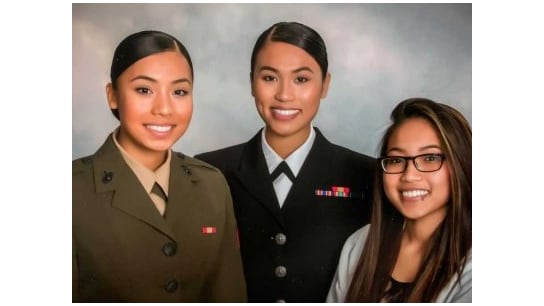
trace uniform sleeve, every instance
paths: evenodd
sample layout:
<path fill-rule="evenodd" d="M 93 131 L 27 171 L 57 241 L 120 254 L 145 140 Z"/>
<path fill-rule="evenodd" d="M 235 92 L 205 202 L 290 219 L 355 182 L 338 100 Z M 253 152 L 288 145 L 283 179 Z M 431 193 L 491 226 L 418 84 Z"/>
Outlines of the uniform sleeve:
<path fill-rule="evenodd" d="M 246 288 L 240 252 L 236 222 L 233 210 L 233 205 L 232 200 L 228 186 L 224 179 L 225 189 L 224 203 L 225 207 L 225 222 L 223 238 L 219 252 L 220 256 L 216 264 L 214 275 L 211 276 L 209 290 L 209 298 L 210 302 L 247 302 Z"/>
<path fill-rule="evenodd" d="M 78 269 L 76 251 L 75 243 L 72 237 L 72 265 L 73 269 L 72 274 L 72 302 L 77 302 L 79 298 L 78 297 L 79 288 L 78 285 L 79 284 L 78 277 L 79 279 L 78 273 Z"/>
<path fill-rule="evenodd" d="M 355 270 L 359 261 L 366 239 L 368 233 L 369 225 L 366 225 L 353 233 L 346 241 L 342 249 L 337 269 L 327 297 L 326 302 L 337 303 L 345 302 L 344 301 L 348 290 Z"/>

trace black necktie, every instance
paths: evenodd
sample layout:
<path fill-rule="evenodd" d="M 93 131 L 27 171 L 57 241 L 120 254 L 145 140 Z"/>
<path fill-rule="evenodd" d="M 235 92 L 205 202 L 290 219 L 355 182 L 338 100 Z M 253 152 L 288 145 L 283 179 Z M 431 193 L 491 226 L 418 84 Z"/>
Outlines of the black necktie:
<path fill-rule="evenodd" d="M 157 182 L 155 182 L 152 188 L 151 192 L 155 193 L 157 195 L 161 198 L 166 202 L 167 202 L 167 197 L 164 191 L 161 187 Z"/>
<path fill-rule="evenodd" d="M 295 178 L 294 174 L 293 173 L 285 161 L 282 161 L 275 169 L 271 174 L 272 180 L 273 181 L 282 173 L 283 173 L 292 181 L 290 182 L 294 182 Z"/>

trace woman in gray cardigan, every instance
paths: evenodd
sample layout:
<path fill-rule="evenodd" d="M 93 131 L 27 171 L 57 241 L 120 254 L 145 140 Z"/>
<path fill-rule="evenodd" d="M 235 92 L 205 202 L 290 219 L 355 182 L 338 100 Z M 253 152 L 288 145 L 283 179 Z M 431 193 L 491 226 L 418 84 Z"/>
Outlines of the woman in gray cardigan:
<path fill-rule="evenodd" d="M 335 277 L 327 298 L 328 302 L 472 302 L 471 261 L 472 233 L 471 165 L 471 128 L 465 118 L 456 110 L 446 105 L 422 98 L 413 98 L 401 102 L 391 113 L 392 124 L 387 130 L 382 140 L 379 162 L 379 169 L 376 179 L 371 223 L 351 235 L 344 245 Z"/>

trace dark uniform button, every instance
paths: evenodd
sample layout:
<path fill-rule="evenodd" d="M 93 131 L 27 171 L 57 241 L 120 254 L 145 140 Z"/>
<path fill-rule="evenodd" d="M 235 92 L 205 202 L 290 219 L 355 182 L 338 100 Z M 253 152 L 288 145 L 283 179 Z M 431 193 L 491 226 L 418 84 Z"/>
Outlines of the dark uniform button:
<path fill-rule="evenodd" d="M 282 233 L 279 233 L 275 235 L 274 239 L 277 245 L 284 245 L 286 243 L 286 239 L 287 239 L 286 235 Z"/>
<path fill-rule="evenodd" d="M 112 181 L 113 177 L 113 172 L 104 171 L 103 177 L 102 178 L 102 182 L 105 184 L 107 184 Z"/>
<path fill-rule="evenodd" d="M 286 276 L 287 271 L 286 267 L 282 266 L 277 266 L 275 269 L 275 274 L 278 278 L 282 278 Z"/>
<path fill-rule="evenodd" d="M 171 293 L 177 290 L 179 285 L 177 281 L 175 280 L 171 280 L 167 282 L 164 287 L 166 291 Z"/>
<path fill-rule="evenodd" d="M 276 303 L 285 303 L 287 302 L 283 299 L 280 299 L 276 300 Z"/>
<path fill-rule="evenodd" d="M 165 244 L 162 249 L 164 255 L 168 256 L 172 256 L 176 254 L 177 249 L 176 244 L 172 242 L 169 242 Z"/>
<path fill-rule="evenodd" d="M 192 174 L 191 170 L 187 167 L 188 166 L 182 165 L 182 168 L 184 172 L 188 175 L 192 175 Z"/>

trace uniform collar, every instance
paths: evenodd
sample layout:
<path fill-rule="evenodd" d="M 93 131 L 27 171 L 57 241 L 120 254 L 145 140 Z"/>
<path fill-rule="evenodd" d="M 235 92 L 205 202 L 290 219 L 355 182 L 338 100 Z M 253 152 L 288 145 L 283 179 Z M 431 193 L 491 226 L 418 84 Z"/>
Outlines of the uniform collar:
<path fill-rule="evenodd" d="M 157 182 L 168 197 L 168 191 L 170 171 L 170 164 L 172 155 L 171 150 L 167 150 L 167 156 L 166 161 L 162 164 L 154 171 L 150 170 L 135 159 L 127 152 L 123 149 L 116 139 L 119 128 L 117 128 L 112 134 L 113 141 L 124 160 L 136 176 L 145 189 L 147 193 L 151 193 L 154 183 Z"/>
<path fill-rule="evenodd" d="M 313 145 L 316 135 L 313 126 L 311 126 L 310 133 L 308 137 L 304 143 L 287 157 L 285 161 L 295 176 L 297 176 L 301 168 Z M 270 174 L 283 160 L 270 146 L 267 142 L 265 137 L 265 133 L 266 127 L 262 129 L 261 136 L 261 144 L 264 155 L 269 172 Z"/>

